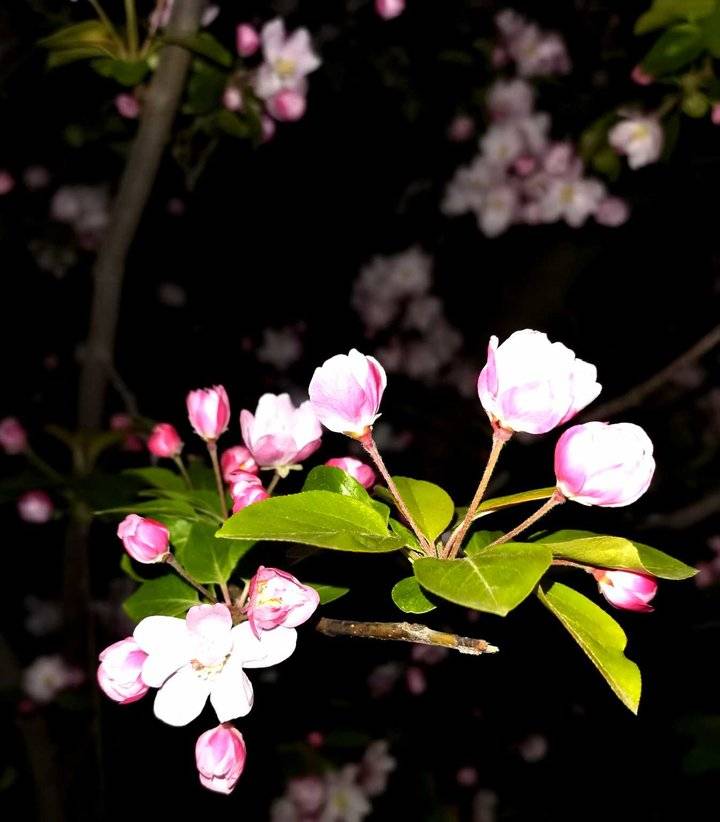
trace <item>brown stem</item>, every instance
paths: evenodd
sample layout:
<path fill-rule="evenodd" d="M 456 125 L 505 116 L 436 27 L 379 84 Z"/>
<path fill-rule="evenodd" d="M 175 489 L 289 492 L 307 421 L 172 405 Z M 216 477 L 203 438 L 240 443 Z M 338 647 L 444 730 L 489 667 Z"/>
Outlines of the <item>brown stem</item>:
<path fill-rule="evenodd" d="M 465 536 L 472 522 L 474 515 L 484 496 L 503 447 L 513 434 L 496 426 L 493 433 L 492 446 L 486 466 L 475 494 L 460 527 L 451 536 L 445 549 L 445 557 L 451 559 L 456 557 Z"/>
<path fill-rule="evenodd" d="M 174 571 L 203 595 L 212 603 L 214 604 L 218 601 L 214 594 L 195 580 L 176 559 L 170 552 L 165 557 L 164 562 L 170 566 Z"/>
<path fill-rule="evenodd" d="M 325 618 L 321 618 L 315 625 L 316 630 L 328 636 L 347 636 L 385 640 L 405 641 L 415 643 L 442 647 L 466 654 L 475 655 L 498 652 L 498 648 L 481 639 L 470 638 L 431 629 L 421 624 L 401 622 L 388 623 L 378 622 L 358 622 Z"/>
<path fill-rule="evenodd" d="M 370 431 L 359 440 L 364 449 L 374 462 L 384 479 L 399 511 L 405 519 L 417 538 L 424 552 L 429 556 L 435 556 L 434 548 L 416 524 L 410 512 L 402 498 L 378 450 Z"/>
<path fill-rule="evenodd" d="M 266 490 L 269 495 L 272 495 L 278 483 L 281 478 L 280 474 L 276 471 L 274 474 L 267 487 Z"/>
<path fill-rule="evenodd" d="M 228 518 L 227 498 L 217 454 L 217 443 L 213 440 L 208 440 L 206 444 L 210 455 L 216 482 L 216 487 L 220 502 L 222 516 L 224 520 Z"/>
<path fill-rule="evenodd" d="M 489 548 L 505 543 L 511 540 L 516 536 L 531 526 L 552 509 L 558 505 L 563 503 L 567 500 L 557 489 L 554 494 L 534 513 L 513 529 L 487 546 Z"/>

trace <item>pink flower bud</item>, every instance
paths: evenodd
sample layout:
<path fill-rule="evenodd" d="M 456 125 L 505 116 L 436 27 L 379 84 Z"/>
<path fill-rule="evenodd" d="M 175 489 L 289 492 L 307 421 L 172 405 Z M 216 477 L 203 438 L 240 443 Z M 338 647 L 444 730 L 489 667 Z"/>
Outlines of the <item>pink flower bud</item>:
<path fill-rule="evenodd" d="M 620 198 L 614 197 L 609 197 L 600 202 L 595 213 L 595 220 L 601 225 L 612 227 L 617 227 L 625 223 L 628 219 L 630 214 L 630 210 L 627 203 Z"/>
<path fill-rule="evenodd" d="M 227 429 L 230 417 L 230 406 L 226 391 L 221 385 L 205 389 L 200 389 L 189 392 L 186 401 L 189 418 L 192 426 L 198 435 L 207 441 L 215 441 Z"/>
<path fill-rule="evenodd" d="M 304 95 L 298 91 L 291 89 L 285 89 L 270 97 L 267 101 L 267 109 L 270 115 L 276 120 L 283 122 L 293 122 L 302 118 L 306 110 L 306 100 Z"/>
<path fill-rule="evenodd" d="M 18 514 L 23 521 L 34 524 L 43 524 L 48 522 L 52 518 L 54 511 L 54 505 L 51 499 L 47 493 L 41 490 L 32 490 L 24 493 L 18 500 L 17 505 Z"/>
<path fill-rule="evenodd" d="M 644 70 L 640 64 L 634 67 L 631 73 L 631 78 L 634 83 L 641 86 L 648 86 L 654 82 L 655 78 Z"/>
<path fill-rule="evenodd" d="M 134 94 L 122 93 L 115 96 L 115 105 L 118 112 L 123 118 L 132 119 L 138 119 L 140 112 L 140 103 Z"/>
<path fill-rule="evenodd" d="M 655 609 L 647 603 L 655 596 L 658 586 L 655 578 L 642 574 L 620 570 L 608 570 L 596 569 L 593 574 L 598 582 L 600 591 L 607 601 L 618 608 L 641 612 L 651 612 Z"/>
<path fill-rule="evenodd" d="M 163 458 L 173 458 L 179 455 L 183 447 L 183 443 L 176 429 L 170 423 L 159 423 L 153 429 L 147 443 L 148 450 L 155 456 Z"/>
<path fill-rule="evenodd" d="M 221 466 L 223 478 L 226 483 L 231 484 L 236 481 L 235 473 L 240 471 L 240 476 L 236 479 L 242 479 L 244 474 L 258 474 L 259 468 L 248 448 L 239 445 L 229 448 L 222 453 L 221 460 Z"/>
<path fill-rule="evenodd" d="M 574 352 L 559 342 L 552 343 L 544 333 L 526 329 L 514 333 L 499 346 L 497 336 L 491 337 L 488 352 L 488 361 L 478 378 L 478 393 L 481 402 L 495 428 L 537 434 L 545 433 L 568 420 L 597 397 L 602 387 L 596 382 L 597 372 L 595 366 L 576 358 Z"/>
<path fill-rule="evenodd" d="M 6 169 L 0 169 L 0 196 L 4 196 L 11 192 L 15 186 L 15 179 Z"/>
<path fill-rule="evenodd" d="M 456 115 L 453 119 L 448 127 L 447 134 L 449 141 L 458 143 L 467 141 L 474 135 L 476 127 L 474 119 L 466 115 Z"/>
<path fill-rule="evenodd" d="M 569 428 L 559 439 L 555 451 L 555 469 L 558 490 L 566 497 L 582 504 L 609 507 L 621 507 L 635 502 L 649 487 L 655 468 L 652 442 L 644 430 L 635 424 L 627 423 L 610 424 L 601 422 L 591 422 Z"/>
<path fill-rule="evenodd" d="M 256 53 L 260 45 L 260 35 L 252 25 L 244 23 L 238 25 L 236 29 L 236 46 L 238 54 L 242 57 L 249 57 Z"/>
<path fill-rule="evenodd" d="M 229 86 L 225 88 L 223 95 L 223 106 L 230 111 L 240 111 L 243 107 L 243 98 L 242 91 L 235 86 Z"/>
<path fill-rule="evenodd" d="M 319 605 L 319 595 L 315 589 L 303 585 L 291 574 L 277 569 L 260 566 L 250 583 L 247 608 L 248 621 L 254 633 L 259 637 L 261 631 L 271 630 L 279 626 L 294 628 L 308 620 Z"/>
<path fill-rule="evenodd" d="M 405 10 L 405 0 L 375 0 L 375 11 L 382 19 L 392 19 L 399 16 Z"/>
<path fill-rule="evenodd" d="M 242 734 L 235 727 L 226 723 L 204 733 L 198 738 L 195 749 L 196 763 L 201 784 L 210 790 L 228 795 L 232 792 L 244 768 L 246 757 L 246 748 Z"/>
<path fill-rule="evenodd" d="M 169 533 L 167 527 L 158 521 L 133 514 L 129 514 L 118 526 L 117 534 L 128 554 L 137 561 L 146 564 L 162 562 L 169 550 Z"/>
<path fill-rule="evenodd" d="M 116 642 L 102 651 L 99 657 L 101 663 L 97 672 L 98 685 L 109 698 L 121 704 L 129 704 L 138 700 L 146 694 L 150 687 L 144 683 L 141 677 L 142 668 L 148 656 L 131 636 Z"/>
<path fill-rule="evenodd" d="M 9 455 L 15 455 L 24 452 L 27 447 L 27 435 L 25 430 L 21 423 L 14 417 L 6 417 L 0 423 L 0 447 Z"/>
<path fill-rule="evenodd" d="M 325 464 L 328 466 L 339 468 L 347 473 L 367 489 L 373 486 L 376 480 L 376 475 L 374 471 L 371 467 L 357 459 L 350 457 L 336 458 L 328 460 Z"/>
<path fill-rule="evenodd" d="M 711 113 L 711 120 L 714 125 L 720 125 L 720 103 L 716 103 L 712 106 Z"/>
<path fill-rule="evenodd" d="M 320 422 L 330 430 L 359 439 L 366 435 L 379 415 L 378 411 L 387 380 L 385 371 L 377 360 L 352 349 L 348 355 L 336 355 L 327 360 L 321 367 L 316 368 L 309 386 L 310 402 Z"/>
<path fill-rule="evenodd" d="M 270 117 L 264 114 L 260 118 L 261 126 L 261 142 L 264 143 L 269 142 L 274 137 L 276 130 L 276 125 L 274 120 Z"/>
<path fill-rule="evenodd" d="M 233 479 L 231 489 L 231 494 L 233 501 L 233 514 L 255 503 L 269 498 L 269 495 L 265 489 L 259 477 L 250 473 L 236 470 L 233 475 Z"/>

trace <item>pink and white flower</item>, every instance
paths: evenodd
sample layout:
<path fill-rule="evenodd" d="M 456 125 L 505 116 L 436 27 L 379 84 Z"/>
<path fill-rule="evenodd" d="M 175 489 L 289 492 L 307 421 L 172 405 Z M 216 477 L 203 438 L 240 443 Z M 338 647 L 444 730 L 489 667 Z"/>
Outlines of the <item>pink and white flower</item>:
<path fill-rule="evenodd" d="M 25 522 L 35 524 L 43 524 L 49 522 L 55 512 L 55 507 L 49 495 L 44 490 L 30 490 L 21 495 L 17 502 L 17 508 L 20 518 Z"/>
<path fill-rule="evenodd" d="M 261 43 L 260 36 L 257 31 L 252 25 L 245 23 L 240 23 L 236 28 L 236 46 L 238 54 L 242 57 L 246 58 L 251 56 L 256 53 L 259 48 Z"/>
<path fill-rule="evenodd" d="M 375 0 L 375 11 L 383 19 L 387 20 L 395 18 L 402 14 L 405 9 L 405 0 Z"/>
<path fill-rule="evenodd" d="M 304 585 L 292 575 L 279 569 L 260 566 L 250 583 L 247 608 L 248 621 L 256 636 L 260 637 L 261 632 L 274 630 L 279 627 L 294 628 L 307 621 L 319 605 L 319 594 L 315 589 Z"/>
<path fill-rule="evenodd" d="M 231 494 L 233 502 L 232 511 L 235 513 L 255 503 L 268 499 L 270 495 L 263 485 L 259 477 L 255 474 L 239 471 L 235 471 L 231 487 Z"/>
<path fill-rule="evenodd" d="M 164 561 L 169 551 L 169 530 L 164 524 L 153 519 L 134 514 L 130 514 L 118 525 L 117 534 L 121 540 L 126 551 L 133 559 L 144 564 L 150 564 Z"/>
<path fill-rule="evenodd" d="M 373 486 L 376 481 L 376 475 L 373 469 L 365 463 L 352 457 L 345 457 L 330 459 L 325 463 L 327 466 L 339 468 L 347 473 L 367 489 Z"/>
<path fill-rule="evenodd" d="M 233 791 L 244 768 L 246 757 L 246 747 L 242 734 L 230 724 L 222 724 L 202 734 L 198 739 L 195 748 L 196 764 L 201 784 L 210 790 L 228 795 Z"/>
<path fill-rule="evenodd" d="M 63 691 L 69 688 L 79 686 L 84 680 L 84 675 L 79 669 L 69 664 L 59 655 L 47 655 L 38 657 L 22 672 L 22 687 L 26 694 L 35 702 L 39 704 L 47 704 L 51 702 Z"/>
<path fill-rule="evenodd" d="M 132 637 L 128 637 L 111 645 L 102 651 L 99 657 L 101 663 L 97 672 L 98 685 L 109 698 L 121 704 L 129 704 L 138 700 L 146 694 L 150 687 L 142 679 L 142 671 L 147 655 Z"/>
<path fill-rule="evenodd" d="M 154 702 L 154 714 L 169 725 L 185 726 L 200 714 L 209 698 L 221 723 L 247 715 L 253 705 L 253 688 L 243 669 L 269 667 L 287 659 L 295 649 L 297 636 L 295 629 L 281 626 L 256 637 L 248 621 L 233 627 L 230 610 L 223 604 L 193 606 L 185 619 L 163 616 L 153 616 L 143 619 L 135 629 L 134 637 L 138 645 L 149 656 L 143 665 L 142 679 L 148 685 L 159 689 Z"/>
<path fill-rule="evenodd" d="M 533 87 L 520 77 L 509 80 L 497 80 L 488 91 L 486 101 L 491 118 L 496 121 L 501 121 L 528 116 L 533 112 L 535 93 Z"/>
<path fill-rule="evenodd" d="M 25 429 L 18 419 L 11 417 L 7 417 L 0 421 L 0 446 L 7 455 L 16 455 L 22 453 L 27 449 L 28 443 L 27 434 Z"/>
<path fill-rule="evenodd" d="M 319 67 L 322 62 L 313 50 L 308 30 L 301 27 L 288 36 L 282 19 L 276 18 L 264 26 L 261 33 L 264 61 L 257 73 L 254 84 L 257 95 L 261 98 L 267 100 L 286 88 L 304 94 L 306 83 L 305 77 Z"/>
<path fill-rule="evenodd" d="M 243 475 L 239 478 L 243 478 L 245 474 L 257 474 L 259 469 L 257 464 L 248 448 L 239 445 L 226 449 L 223 453 L 220 461 L 223 478 L 226 483 L 230 484 L 235 481 L 235 475 L 238 471 Z"/>
<path fill-rule="evenodd" d="M 187 395 L 186 402 L 190 422 L 197 434 L 207 441 L 215 441 L 227 429 L 230 418 L 230 407 L 228 398 L 224 387 L 219 385 L 211 388 L 194 390 Z"/>
<path fill-rule="evenodd" d="M 618 608 L 639 612 L 651 612 L 655 609 L 648 604 L 656 594 L 658 586 L 656 579 L 643 574 L 620 570 L 610 570 L 596 569 L 593 574 L 597 581 L 600 591 L 607 601 Z"/>
<path fill-rule="evenodd" d="M 657 118 L 650 116 L 636 116 L 625 119 L 613 127 L 608 134 L 608 140 L 611 146 L 619 153 L 627 156 L 629 168 L 636 169 L 655 162 L 661 157 L 664 140 L 663 129 Z"/>
<path fill-rule="evenodd" d="M 304 116 L 306 109 L 306 99 L 304 94 L 294 89 L 283 89 L 276 94 L 270 97 L 266 102 L 268 113 L 275 119 L 281 122 L 293 122 L 299 120 Z"/>
<path fill-rule="evenodd" d="M 162 458 L 174 458 L 179 456 L 183 446 L 183 442 L 174 426 L 168 423 L 160 423 L 155 425 L 147 442 L 148 451 L 155 456 Z"/>

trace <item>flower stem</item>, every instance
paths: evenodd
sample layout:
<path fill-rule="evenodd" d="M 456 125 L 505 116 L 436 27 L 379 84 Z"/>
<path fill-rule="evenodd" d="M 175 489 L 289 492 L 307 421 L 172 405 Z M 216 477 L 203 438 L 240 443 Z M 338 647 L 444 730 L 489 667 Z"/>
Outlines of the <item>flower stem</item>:
<path fill-rule="evenodd" d="M 181 455 L 175 455 L 173 459 L 188 489 L 192 490 L 192 482 L 183 462 Z"/>
<path fill-rule="evenodd" d="M 399 511 L 405 519 L 417 538 L 425 553 L 429 556 L 435 556 L 435 550 L 430 544 L 427 538 L 418 527 L 400 494 L 379 452 L 372 436 L 372 432 L 368 431 L 359 441 L 377 467 L 384 479 Z"/>
<path fill-rule="evenodd" d="M 487 546 L 489 548 L 505 543 L 511 540 L 516 536 L 528 528 L 556 506 L 565 502 L 567 500 L 557 489 L 552 496 L 534 513 L 513 529 Z"/>
<path fill-rule="evenodd" d="M 138 46 L 139 42 L 136 10 L 135 5 L 135 0 L 125 0 L 124 2 L 126 21 L 126 28 L 129 57 L 136 60 L 138 53 Z"/>
<path fill-rule="evenodd" d="M 215 604 L 217 600 L 214 594 L 199 583 L 192 577 L 188 573 L 177 560 L 172 553 L 168 552 L 164 560 L 177 574 L 190 584 L 212 603 Z"/>
<path fill-rule="evenodd" d="M 276 471 L 273 476 L 266 489 L 267 493 L 271 496 L 282 476 Z"/>
<path fill-rule="evenodd" d="M 217 453 L 217 444 L 215 440 L 208 440 L 206 444 L 210 455 L 216 482 L 216 486 L 220 500 L 223 519 L 228 519 L 228 512 L 227 501 L 219 463 Z"/>
<path fill-rule="evenodd" d="M 459 528 L 455 530 L 448 541 L 445 551 L 445 558 L 454 559 L 457 555 L 463 540 L 473 520 L 475 514 L 484 496 L 504 445 L 511 437 L 512 433 L 498 427 L 493 431 L 492 446 L 486 466 L 477 489 L 464 518 Z"/>
<path fill-rule="evenodd" d="M 232 608 L 232 600 L 226 581 L 219 584 L 221 589 L 224 601 L 228 608 Z"/>

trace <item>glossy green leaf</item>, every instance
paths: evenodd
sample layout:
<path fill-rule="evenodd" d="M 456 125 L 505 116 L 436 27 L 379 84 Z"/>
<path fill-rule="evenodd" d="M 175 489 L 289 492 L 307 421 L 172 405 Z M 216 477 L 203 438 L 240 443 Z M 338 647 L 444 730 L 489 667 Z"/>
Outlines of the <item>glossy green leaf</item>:
<path fill-rule="evenodd" d="M 597 567 L 623 569 L 644 573 L 664 579 L 679 580 L 690 578 L 697 573 L 696 569 L 654 548 L 620 537 L 600 535 L 584 531 L 565 530 L 544 535 L 535 544 L 542 543 L 550 548 L 554 556 Z"/>
<path fill-rule="evenodd" d="M 91 65 L 92 69 L 101 76 L 114 80 L 122 85 L 131 88 L 136 86 L 141 83 L 149 71 L 149 64 L 144 60 L 132 61 L 103 58 L 102 59 L 94 60 Z"/>
<path fill-rule="evenodd" d="M 504 616 L 523 601 L 533 590 L 551 563 L 552 557 L 550 550 L 544 546 L 507 543 L 462 559 L 446 560 L 431 558 L 419 558 L 413 564 L 414 574 L 425 589 L 438 596 L 463 606 Z"/>
<path fill-rule="evenodd" d="M 635 25 L 634 30 L 636 34 L 643 34 L 656 29 L 664 27 L 679 20 L 686 20 L 690 21 L 699 20 L 710 15 L 715 9 L 717 5 L 717 0 L 654 0 L 650 9 L 640 16 Z"/>
<path fill-rule="evenodd" d="M 392 589 L 391 594 L 393 601 L 400 610 L 406 613 L 421 614 L 434 610 L 436 607 L 427 597 L 422 590 L 416 578 L 413 576 L 400 580 Z"/>
<path fill-rule="evenodd" d="M 182 551 L 190 535 L 194 522 L 184 519 L 164 517 L 162 521 L 168 527 L 171 546 L 177 551 Z"/>
<path fill-rule="evenodd" d="M 419 552 L 424 553 L 415 535 L 406 526 L 394 519 L 390 518 L 388 523 L 391 531 L 402 540 L 402 547 L 407 547 Z"/>
<path fill-rule="evenodd" d="M 138 622 L 147 616 L 160 615 L 179 617 L 184 617 L 188 609 L 199 603 L 198 595 L 194 588 L 174 574 L 174 572 L 156 579 L 146 581 L 124 602 L 123 607 L 128 616 L 134 621 Z"/>
<path fill-rule="evenodd" d="M 366 489 L 348 473 L 336 467 L 320 465 L 315 467 L 307 474 L 302 491 L 329 491 L 356 499 L 370 506 L 371 498 Z"/>
<path fill-rule="evenodd" d="M 166 36 L 162 39 L 167 43 L 181 46 L 198 55 L 209 59 L 226 68 L 231 68 L 233 61 L 232 55 L 214 36 L 207 32 L 200 32 L 196 34 L 182 37 L 175 36 L 175 37 Z"/>
<path fill-rule="evenodd" d="M 320 604 L 323 605 L 328 604 L 346 595 L 350 590 L 349 588 L 318 583 L 304 582 L 304 584 L 315 589 L 318 593 L 320 597 Z"/>
<path fill-rule="evenodd" d="M 252 505 L 238 512 L 225 522 L 218 535 L 235 539 L 286 541 L 340 550 L 360 552 L 384 552 L 394 550 L 401 546 L 402 540 L 389 532 L 383 518 L 377 511 L 356 499 L 327 491 L 307 491 L 298 494 L 274 497 Z"/>
<path fill-rule="evenodd" d="M 195 580 L 202 583 L 226 583 L 241 557 L 254 545 L 254 541 L 247 541 L 219 538 L 215 536 L 216 526 L 206 523 L 197 522 L 193 524 L 185 542 L 177 552 L 177 560 Z"/>
<path fill-rule="evenodd" d="M 219 501 L 216 490 L 187 490 L 177 491 L 161 489 L 149 489 L 139 492 L 139 496 L 151 497 L 155 500 L 163 500 L 176 501 L 189 505 L 202 517 L 220 523 L 224 519 L 221 515 Z"/>
<path fill-rule="evenodd" d="M 454 504 L 450 496 L 440 487 L 432 483 L 421 480 L 398 476 L 393 479 L 404 502 L 420 530 L 432 542 L 445 530 L 452 519 L 455 511 Z"/>
<path fill-rule="evenodd" d="M 70 25 L 62 28 L 50 35 L 38 41 L 38 45 L 49 50 L 75 49 L 85 46 L 100 46 L 113 47 L 115 42 L 112 34 L 106 25 L 100 20 L 89 20 Z"/>
<path fill-rule="evenodd" d="M 193 507 L 183 500 L 158 498 L 150 501 L 134 503 L 129 505 L 98 511 L 96 515 L 128 514 L 133 513 L 158 519 L 162 522 L 165 517 L 183 518 L 195 521 L 198 517 Z"/>
<path fill-rule="evenodd" d="M 693 61 L 702 54 L 705 48 L 703 33 L 700 27 L 694 24 L 684 23 L 667 30 L 661 35 L 642 61 L 642 68 L 653 77 L 658 77 L 675 72 Z"/>
<path fill-rule="evenodd" d="M 127 553 L 123 553 L 120 562 L 120 568 L 128 577 L 134 581 L 142 583 L 146 581 L 146 578 L 140 575 L 134 566 L 130 557 Z"/>
<path fill-rule="evenodd" d="M 145 467 L 143 468 L 130 469 L 123 472 L 126 475 L 137 478 L 151 487 L 165 490 L 176 491 L 181 491 L 185 490 L 185 485 L 181 477 L 175 472 L 166 468 L 158 467 Z"/>
<path fill-rule="evenodd" d="M 538 588 L 538 595 L 541 601 L 560 621 L 587 655 L 606 680 L 618 697 L 633 713 L 637 713 L 641 691 L 641 676 L 638 666 L 624 655 L 627 642 L 626 636 L 620 625 L 601 608 L 589 599 L 571 588 L 558 583 Z"/>
<path fill-rule="evenodd" d="M 484 500 L 479 506 L 473 520 L 474 521 L 495 511 L 525 503 L 545 500 L 552 496 L 556 487 L 547 487 Z M 467 511 L 467 507 L 461 507 L 457 509 L 457 518 L 462 519 Z"/>
<path fill-rule="evenodd" d="M 496 540 L 503 536 L 503 531 L 476 531 L 472 536 L 463 550 L 466 555 L 471 556 L 483 550 Z"/>

